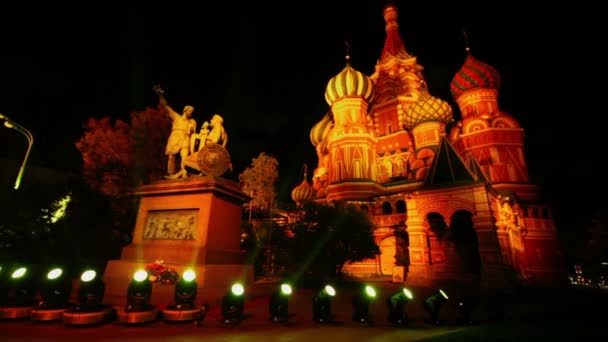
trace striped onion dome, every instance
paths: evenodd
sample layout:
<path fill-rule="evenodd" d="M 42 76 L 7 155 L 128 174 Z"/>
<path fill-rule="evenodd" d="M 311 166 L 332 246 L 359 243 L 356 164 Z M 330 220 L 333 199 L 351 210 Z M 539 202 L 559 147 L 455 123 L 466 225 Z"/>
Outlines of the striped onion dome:
<path fill-rule="evenodd" d="M 372 99 L 374 94 L 372 81 L 367 76 L 351 67 L 349 61 L 349 56 L 346 56 L 347 63 L 345 68 L 328 82 L 325 94 L 325 99 L 330 106 L 337 100 L 343 97 L 362 97 L 368 104 Z"/>
<path fill-rule="evenodd" d="M 450 91 L 454 99 L 456 99 L 466 91 L 480 88 L 499 89 L 501 82 L 501 77 L 497 70 L 489 64 L 482 62 L 475 58 L 469 53 L 463 65 L 453 78 L 450 84 Z"/>
<path fill-rule="evenodd" d="M 292 200 L 297 204 L 300 205 L 304 203 L 313 199 L 314 195 L 314 190 L 308 182 L 307 177 L 307 167 L 308 166 L 304 165 L 304 174 L 303 181 L 297 186 L 292 190 L 291 195 Z"/>
<path fill-rule="evenodd" d="M 318 123 L 314 125 L 310 132 L 310 139 L 312 143 L 315 147 L 323 141 L 325 140 L 331 130 L 333 122 L 332 114 L 330 110 Z"/>
<path fill-rule="evenodd" d="M 428 95 L 427 97 L 418 101 L 409 108 L 405 117 L 404 123 L 406 127 L 411 128 L 421 123 L 431 121 L 439 121 L 447 123 L 453 119 L 451 106 L 447 102 L 435 97 Z"/>

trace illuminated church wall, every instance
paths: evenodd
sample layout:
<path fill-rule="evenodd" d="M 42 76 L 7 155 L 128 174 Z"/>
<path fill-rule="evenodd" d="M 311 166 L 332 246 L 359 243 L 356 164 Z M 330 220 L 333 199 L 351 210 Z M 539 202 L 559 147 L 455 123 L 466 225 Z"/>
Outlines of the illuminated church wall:
<path fill-rule="evenodd" d="M 374 236 L 382 254 L 376 258 L 345 265 L 343 271 L 354 276 L 393 275 L 397 251 L 401 252 L 405 269 L 404 280 L 410 284 L 429 284 L 438 279 L 475 280 L 487 285 L 500 286 L 514 277 L 523 283 L 550 282 L 562 274 L 559 266 L 560 256 L 553 219 L 550 215 L 531 215 L 531 208 L 548 210 L 534 185 L 530 184 L 524 150 L 524 131 L 513 117 L 500 111 L 498 99 L 501 76 L 493 67 L 474 58 L 468 49 L 466 59 L 450 84 L 451 94 L 458 104 L 462 118 L 456 121 L 451 106 L 445 101 L 430 94 L 420 66 L 415 57 L 406 50 L 398 27 L 398 9 L 392 4 L 384 8 L 386 40 L 373 74 L 368 77 L 351 66 L 348 54 L 345 68 L 328 82 L 325 97 L 330 109 L 311 130 L 311 142 L 317 151 L 318 163 L 314 171 L 309 200 L 321 202 L 348 201 L 367 210 L 376 227 Z M 397 237 L 396 231 L 404 232 L 406 238 Z"/>

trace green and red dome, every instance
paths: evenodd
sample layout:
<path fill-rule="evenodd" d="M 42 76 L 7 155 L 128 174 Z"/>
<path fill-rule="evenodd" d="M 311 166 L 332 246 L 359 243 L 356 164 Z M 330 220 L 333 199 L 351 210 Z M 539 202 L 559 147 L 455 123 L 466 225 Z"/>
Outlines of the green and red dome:
<path fill-rule="evenodd" d="M 501 83 L 501 76 L 495 68 L 488 64 L 480 61 L 469 54 L 466 59 L 463 65 L 454 77 L 450 85 L 450 90 L 454 99 L 456 99 L 462 95 L 465 91 L 482 88 L 494 89 L 498 90 Z"/>

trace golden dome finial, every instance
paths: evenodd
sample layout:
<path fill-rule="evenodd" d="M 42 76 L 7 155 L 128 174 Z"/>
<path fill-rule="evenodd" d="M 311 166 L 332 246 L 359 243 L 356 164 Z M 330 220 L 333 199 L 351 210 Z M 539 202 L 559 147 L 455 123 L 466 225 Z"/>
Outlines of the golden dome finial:
<path fill-rule="evenodd" d="M 462 30 L 465 44 L 465 50 L 467 54 L 469 54 L 471 53 L 470 42 L 467 34 L 466 29 L 463 28 Z"/>
<path fill-rule="evenodd" d="M 347 65 L 350 64 L 351 54 L 351 46 L 349 41 L 347 40 L 344 41 L 346 53 L 345 56 L 346 63 Z"/>

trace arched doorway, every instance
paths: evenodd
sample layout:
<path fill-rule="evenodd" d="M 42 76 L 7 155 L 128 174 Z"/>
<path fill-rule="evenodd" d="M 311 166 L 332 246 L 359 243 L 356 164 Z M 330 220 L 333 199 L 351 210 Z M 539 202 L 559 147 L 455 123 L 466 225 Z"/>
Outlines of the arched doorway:
<path fill-rule="evenodd" d="M 473 214 L 465 210 L 459 210 L 454 213 L 451 220 L 450 237 L 456 247 L 456 253 L 460 256 L 462 263 L 464 272 L 477 275 L 480 275 L 481 269 L 481 260 L 479 252 L 478 238 L 474 227 L 474 223 L 472 219 Z"/>
<path fill-rule="evenodd" d="M 447 225 L 442 215 L 436 212 L 427 213 L 426 219 L 429 229 L 429 234 L 427 234 L 427 245 L 428 247 L 430 264 L 445 264 L 446 260 L 445 249 L 443 245 L 443 241 L 446 237 L 448 232 Z"/>

